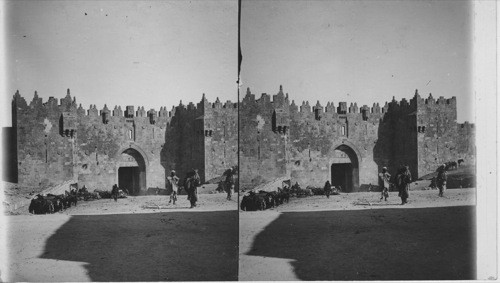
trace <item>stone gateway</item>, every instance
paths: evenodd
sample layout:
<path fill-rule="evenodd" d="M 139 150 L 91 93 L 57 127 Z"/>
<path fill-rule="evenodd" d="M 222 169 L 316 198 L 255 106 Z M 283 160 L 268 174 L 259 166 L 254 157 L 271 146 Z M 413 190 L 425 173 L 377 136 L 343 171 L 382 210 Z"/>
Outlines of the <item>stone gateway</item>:
<path fill-rule="evenodd" d="M 348 192 L 353 191 L 368 190 L 370 185 L 378 186 L 378 173 L 386 166 L 392 176 L 402 164 L 409 166 L 414 179 L 435 171 L 439 165 L 449 161 L 468 160 L 469 164 L 475 164 L 474 125 L 467 122 L 461 124 L 457 123 L 456 97 L 446 99 L 442 97 L 436 100 L 430 93 L 427 99 L 421 98 L 417 91 L 409 102 L 405 99 L 399 102 L 394 99 L 382 106 L 375 102 L 371 108 L 364 104 L 361 108 L 355 103 L 339 102 L 337 108 L 332 101 L 324 107 L 318 102 L 313 107 L 306 101 L 299 106 L 286 95 L 280 85 L 279 92 L 271 97 L 265 93 L 257 100 L 249 88 L 241 102 L 239 115 L 240 123 L 240 186 L 250 188 L 258 184 L 280 177 L 289 177 L 293 183 L 322 187 L 326 180 Z"/>
<path fill-rule="evenodd" d="M 237 165 L 237 125 L 238 105 L 229 101 L 222 103 L 218 99 L 213 103 L 208 102 L 204 95 L 199 103 L 180 104 L 169 111 L 164 107 L 147 111 L 142 107 L 127 106 L 123 110 L 120 105 L 108 110 L 107 104 L 100 110 L 93 104 L 86 110 L 76 103 L 76 98 L 72 98 L 68 88 L 66 97 L 59 100 L 52 97 L 44 103 L 35 91 L 33 100 L 29 104 L 17 91 L 12 100 L 13 128 L 10 143 L 17 144 L 17 156 L 10 158 L 8 166 L 17 168 L 15 179 L 22 185 L 33 186 L 46 186 L 72 180 L 91 189 L 111 189 L 114 183 L 135 195 L 144 194 L 149 187 L 166 188 L 166 180 L 172 169 L 182 178 L 190 171 L 197 168 L 202 182 L 222 175 L 228 168 Z"/>

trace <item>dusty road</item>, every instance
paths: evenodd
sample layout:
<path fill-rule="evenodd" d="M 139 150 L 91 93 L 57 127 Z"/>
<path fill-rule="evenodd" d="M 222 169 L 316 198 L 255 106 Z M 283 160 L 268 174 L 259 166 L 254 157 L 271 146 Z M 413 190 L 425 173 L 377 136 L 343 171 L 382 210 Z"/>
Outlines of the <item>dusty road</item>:
<path fill-rule="evenodd" d="M 115 202 L 110 199 L 78 203 L 77 207 L 52 215 L 26 215 L 27 211 L 20 215 L 8 216 L 8 256 L 10 260 L 7 271 L 2 273 L 2 279 L 9 281 L 106 281 L 279 280 L 345 280 L 474 279 L 475 241 L 474 235 L 475 189 L 447 190 L 445 198 L 437 198 L 437 191 L 412 191 L 409 204 L 401 206 L 396 194 L 392 192 L 388 202 L 380 201 L 378 193 L 355 193 L 333 196 L 329 199 L 321 196 L 297 199 L 275 209 L 259 212 L 241 212 L 238 216 L 236 200 L 226 202 L 224 194 L 200 195 L 200 207 L 189 210 L 189 203 L 183 195 L 176 206 L 168 205 L 168 196 L 129 197 Z"/>
<path fill-rule="evenodd" d="M 290 203 L 271 210 L 252 212 L 240 212 L 240 229 L 239 280 L 431 280 L 474 279 L 475 272 L 475 189 L 457 189 L 447 191 L 444 198 L 437 197 L 437 191 L 412 191 L 409 204 L 402 206 L 396 192 L 392 193 L 388 201 L 379 201 L 380 193 L 355 193 L 332 196 L 328 199 L 323 196 L 296 199 L 292 199 Z"/>
<path fill-rule="evenodd" d="M 86 202 L 79 202 L 76 208 L 71 208 L 62 213 L 47 215 L 23 215 L 7 216 L 8 230 L 8 271 L 2 273 L 2 279 L 8 281 L 188 281 L 238 280 L 238 214 L 236 201 L 227 201 L 224 194 L 200 195 L 199 208 L 189 209 L 189 203 L 183 195 L 176 206 L 171 205 L 166 209 L 150 209 L 153 205 L 167 206 L 168 198 L 164 196 L 131 197 L 115 202 L 109 199 Z"/>

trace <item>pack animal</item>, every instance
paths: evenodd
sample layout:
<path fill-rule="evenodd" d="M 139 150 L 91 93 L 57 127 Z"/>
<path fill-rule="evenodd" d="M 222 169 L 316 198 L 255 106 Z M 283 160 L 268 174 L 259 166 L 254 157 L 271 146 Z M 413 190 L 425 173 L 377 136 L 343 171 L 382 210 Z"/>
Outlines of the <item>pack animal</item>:
<path fill-rule="evenodd" d="M 54 206 L 53 202 L 49 199 L 47 199 L 43 196 L 39 194 L 31 201 L 29 208 L 29 213 L 36 214 L 45 214 L 49 213 L 50 214 L 54 213 Z"/>
<path fill-rule="evenodd" d="M 263 210 L 266 208 L 266 204 L 264 196 L 262 194 L 258 194 L 252 191 L 249 191 L 247 195 L 243 196 L 241 201 L 240 208 L 244 211 L 248 211 Z"/>

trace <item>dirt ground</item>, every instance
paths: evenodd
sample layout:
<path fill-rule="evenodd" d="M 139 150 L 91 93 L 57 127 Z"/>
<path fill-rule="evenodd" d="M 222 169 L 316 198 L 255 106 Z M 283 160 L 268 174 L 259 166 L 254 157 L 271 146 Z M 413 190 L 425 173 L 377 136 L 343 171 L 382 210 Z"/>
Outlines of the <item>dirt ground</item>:
<path fill-rule="evenodd" d="M 401 205 L 396 192 L 391 192 L 387 202 L 380 200 L 380 193 L 370 192 L 343 194 L 329 197 L 319 196 L 298 199 L 294 197 L 289 203 L 267 211 L 245 212 L 240 211 L 239 266 L 239 280 L 249 281 L 254 280 L 264 281 L 275 280 L 432 280 L 475 279 L 475 189 L 454 189 L 445 191 L 445 197 L 439 198 L 436 190 L 411 191 L 408 205 Z"/>
<path fill-rule="evenodd" d="M 116 202 L 106 199 L 84 202 L 63 212 L 49 215 L 28 215 L 27 208 L 17 210 L 20 215 L 5 216 L 8 226 L 7 236 L 8 256 L 9 260 L 6 272 L 2 272 L 2 281 L 159 281 L 208 281 L 237 280 L 238 272 L 238 221 L 237 200 L 227 201 L 224 194 L 199 195 L 199 207 L 190 210 L 186 196 L 180 196 L 177 205 L 168 205 L 168 196 L 145 196 L 120 199 Z"/>
<path fill-rule="evenodd" d="M 388 202 L 380 201 L 380 194 L 375 192 L 354 193 L 325 197 L 292 198 L 290 202 L 277 208 L 264 211 L 237 213 L 237 200 L 227 201 L 224 194 L 200 194 L 199 207 L 190 210 L 186 196 L 180 196 L 177 205 L 168 205 L 168 196 L 152 196 L 130 197 L 116 201 L 108 199 L 84 202 L 63 212 L 50 215 L 28 215 L 26 206 L 16 210 L 17 215 L 6 216 L 8 227 L 8 269 L 0 275 L 3 281 L 136 281 L 313 280 L 414 280 L 475 279 L 475 189 L 448 189 L 443 198 L 438 198 L 436 190 L 411 191 L 409 204 L 402 206 L 396 192 L 391 192 Z"/>

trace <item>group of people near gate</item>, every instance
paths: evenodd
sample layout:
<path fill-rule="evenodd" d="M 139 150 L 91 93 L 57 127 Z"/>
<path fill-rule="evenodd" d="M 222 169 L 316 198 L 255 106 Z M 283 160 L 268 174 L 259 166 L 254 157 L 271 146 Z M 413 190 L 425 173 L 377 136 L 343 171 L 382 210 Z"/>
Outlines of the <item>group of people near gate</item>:
<path fill-rule="evenodd" d="M 187 198 L 190 202 L 191 205 L 190 208 L 193 208 L 197 206 L 196 202 L 198 201 L 197 191 L 197 187 L 201 184 L 200 177 L 197 170 L 195 169 L 188 173 L 184 180 L 184 189 L 187 193 Z M 179 184 L 180 178 L 176 176 L 175 170 L 172 170 L 170 176 L 167 177 L 167 184 L 171 189 L 169 204 L 172 203 L 175 205 L 179 191 Z M 235 172 L 235 168 L 229 168 L 224 174 L 225 178 L 224 183 L 224 187 L 227 194 L 227 200 L 231 200 L 232 191 L 234 190 L 235 184 L 234 176 Z"/>
<path fill-rule="evenodd" d="M 394 184 L 399 193 L 398 195 L 402 201 L 402 205 L 408 203 L 409 193 L 409 189 L 412 178 L 408 164 L 400 167 L 394 179 Z M 381 174 L 379 172 L 379 186 L 382 188 L 380 200 L 385 199 L 386 202 L 389 195 L 389 191 L 391 184 L 391 176 L 388 172 L 387 168 L 383 166 Z M 439 166 L 437 171 L 436 184 L 439 190 L 439 196 L 443 197 L 446 186 L 447 176 L 446 165 L 442 164 L 444 165 Z"/>
<path fill-rule="evenodd" d="M 200 177 L 198 173 L 198 170 L 194 169 L 194 170 L 188 173 L 184 181 L 184 188 L 186 191 L 191 205 L 190 208 L 193 208 L 197 206 L 196 203 L 198 199 L 197 194 L 197 188 L 200 184 Z M 176 172 L 172 169 L 170 176 L 166 178 L 171 189 L 169 204 L 172 203 L 175 205 L 179 191 L 179 177 L 176 176 Z"/>

